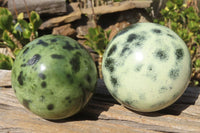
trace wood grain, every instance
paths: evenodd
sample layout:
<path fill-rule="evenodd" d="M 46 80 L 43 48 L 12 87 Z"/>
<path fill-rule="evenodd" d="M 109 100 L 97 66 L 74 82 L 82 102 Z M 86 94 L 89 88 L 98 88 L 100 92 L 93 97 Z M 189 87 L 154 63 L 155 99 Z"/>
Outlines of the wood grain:
<path fill-rule="evenodd" d="M 9 70 L 0 70 L 0 87 L 3 86 L 11 86 L 11 71 Z"/>
<path fill-rule="evenodd" d="M 114 2 L 114 4 L 110 5 L 105 5 L 94 7 L 94 10 L 95 14 L 99 14 L 97 15 L 102 14 L 100 15 L 105 14 L 112 13 L 116 12 L 123 11 L 135 8 L 145 8 L 150 7 L 150 5 L 152 2 L 152 0 L 146 0 L 138 1 L 132 0 L 134 1 L 126 1 L 118 2 Z M 91 15 L 92 13 L 92 9 L 90 8 L 84 8 L 80 10 L 82 11 L 81 12 L 84 14 L 86 14 Z"/>
<path fill-rule="evenodd" d="M 8 0 L 8 8 L 15 17 L 15 8 L 19 14 L 20 13 L 23 12 L 26 18 L 27 16 L 28 18 L 27 10 L 28 9 L 30 11 L 35 11 L 40 14 L 51 14 L 66 13 L 67 11 L 66 5 L 66 1 L 64 0 L 57 0 L 59 1 L 51 0 L 25 0 L 25 3 L 24 0 Z M 26 8 L 27 5 L 27 9 Z"/>
<path fill-rule="evenodd" d="M 76 115 L 67 119 L 60 120 L 56 121 L 49 121 L 41 118 L 33 114 L 22 106 L 17 100 L 13 91 L 12 88 L 0 88 L 0 132 L 7 133 L 57 133 L 55 132 L 64 133 L 68 132 L 71 133 L 109 133 L 113 132 L 118 133 L 128 133 L 137 132 L 141 133 L 162 132 L 176 132 L 185 133 L 192 132 L 196 133 L 200 132 L 200 87 L 189 87 L 178 101 L 171 106 L 163 110 L 157 112 L 149 113 L 140 113 L 132 111 L 118 104 L 111 96 L 108 92 L 102 80 L 99 80 L 97 85 L 96 92 L 85 109 Z"/>
<path fill-rule="evenodd" d="M 57 17 L 53 18 L 52 18 L 48 20 L 43 23 L 42 24 L 40 27 L 41 31 L 42 30 L 46 28 L 49 28 L 58 26 L 62 23 L 69 23 L 81 18 L 81 12 L 79 11 L 75 11 L 77 12 L 73 12 L 67 15 Z"/>
<path fill-rule="evenodd" d="M 69 23 L 79 19 L 81 18 L 81 15 L 92 15 L 92 8 L 79 8 L 80 4 L 79 2 L 73 2 L 75 3 L 70 3 L 67 7 L 72 9 L 71 11 L 69 10 L 67 15 L 65 15 L 57 17 L 52 18 L 44 22 L 40 27 L 41 31 L 42 30 L 46 28 L 51 28 L 57 26 L 58 26 L 61 24 Z M 152 2 L 152 0 L 146 0 L 138 1 L 132 0 L 132 1 L 114 2 L 116 4 L 109 5 L 105 5 L 94 7 L 94 11 L 96 15 L 99 15 L 111 13 L 123 11 L 135 8 L 145 8 L 150 7 L 150 5 Z"/>

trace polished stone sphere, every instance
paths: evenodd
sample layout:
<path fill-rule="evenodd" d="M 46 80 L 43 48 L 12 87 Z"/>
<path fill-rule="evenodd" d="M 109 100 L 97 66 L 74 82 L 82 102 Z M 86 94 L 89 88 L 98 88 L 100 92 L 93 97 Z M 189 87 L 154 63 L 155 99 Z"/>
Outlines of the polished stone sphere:
<path fill-rule="evenodd" d="M 91 97 L 93 93 L 96 86 L 97 77 L 97 73 L 95 64 L 92 58 L 88 52 L 76 41 L 70 38 L 65 36 L 53 35 L 46 35 L 36 39 L 25 46 L 20 52 L 16 58 L 12 71 L 12 86 L 19 101 L 22 104 L 28 109 L 35 114 L 43 118 L 48 119 L 60 119 L 69 117 L 77 113 L 87 104 Z"/>
<path fill-rule="evenodd" d="M 186 45 L 182 39 L 174 32 L 170 29 L 161 25 L 152 23 L 138 23 L 130 26 L 126 28 L 121 31 L 112 39 L 107 48 L 103 56 L 102 70 L 104 81 L 109 91 L 114 98 L 120 103 L 126 107 L 133 110 L 137 111 L 146 112 L 150 112 L 160 110 L 172 104 L 183 94 L 189 83 L 191 74 L 191 60 L 189 51 Z"/>

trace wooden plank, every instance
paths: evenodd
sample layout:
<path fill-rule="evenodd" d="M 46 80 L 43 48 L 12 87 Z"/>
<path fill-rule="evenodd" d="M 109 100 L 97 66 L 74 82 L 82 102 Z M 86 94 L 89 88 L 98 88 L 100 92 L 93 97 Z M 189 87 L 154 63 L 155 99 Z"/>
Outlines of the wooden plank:
<path fill-rule="evenodd" d="M 140 113 L 129 110 L 120 105 L 111 97 L 102 81 L 103 80 L 99 80 L 97 86 L 97 90 L 92 99 L 83 111 L 74 116 L 67 119 L 55 121 L 49 121 L 41 118 L 33 114 L 26 109 L 18 102 L 12 89 L 13 88 L 4 88 L 0 89 L 0 132 L 22 133 L 31 132 L 43 133 L 56 132 L 63 133 L 67 132 L 74 133 L 108 133 L 113 132 L 120 133 L 125 132 L 129 133 L 136 132 L 143 133 L 150 132 L 179 132 L 183 133 L 192 132 L 200 132 L 200 107 L 199 102 L 192 102 L 195 101 L 199 101 L 200 89 L 199 87 L 190 88 L 190 86 L 181 98 L 187 98 L 184 100 L 180 100 L 171 106 L 163 110 L 155 112 L 149 113 Z M 189 102 L 187 100 L 188 95 L 191 95 Z M 196 91 L 196 96 L 192 97 L 192 96 Z"/>
<path fill-rule="evenodd" d="M 95 14 L 104 14 L 118 12 L 127 10 L 135 8 L 145 8 L 150 7 L 150 5 L 152 2 L 152 0 L 147 0 L 137 1 L 133 0 L 135 1 L 127 1 L 119 2 L 115 2 L 111 5 L 105 5 L 94 7 L 94 10 Z M 86 9 L 81 9 L 81 11 L 84 15 L 85 14 L 91 15 L 92 13 L 92 9 L 90 8 L 84 8 Z"/>
<path fill-rule="evenodd" d="M 66 5 L 66 1 L 64 0 L 56 0 L 58 1 L 52 0 L 9 0 L 8 3 L 8 9 L 13 13 L 11 14 L 15 15 L 15 7 L 18 13 L 19 13 L 23 12 L 27 18 L 27 15 L 26 4 L 29 11 L 33 11 L 33 10 L 39 13 L 40 14 L 48 14 L 65 13 L 67 10 Z"/>
<path fill-rule="evenodd" d="M 42 30 L 46 28 L 49 28 L 58 26 L 62 23 L 69 23 L 81 18 L 81 12 L 79 11 L 75 12 L 73 12 L 67 15 L 62 16 L 58 17 L 52 18 L 48 20 L 43 23 L 42 24 L 40 27 L 41 31 Z"/>
<path fill-rule="evenodd" d="M 51 28 L 57 26 L 58 26 L 61 24 L 69 23 L 74 21 L 80 19 L 82 14 L 92 15 L 92 9 L 90 8 L 85 8 L 79 9 L 79 3 L 77 2 L 74 3 L 70 3 L 67 7 L 72 9 L 69 14 L 62 16 L 51 18 L 43 23 L 40 27 L 41 30 L 47 28 Z M 152 2 L 152 0 L 145 0 L 141 1 L 128 1 L 118 2 L 112 5 L 104 5 L 96 7 L 94 7 L 94 13 L 98 15 L 103 14 L 116 12 L 123 11 L 135 8 L 145 8 L 150 7 L 150 5 Z"/>
<path fill-rule="evenodd" d="M 0 70 L 0 87 L 3 86 L 11 86 L 11 71 L 9 70 Z"/>
<path fill-rule="evenodd" d="M 81 18 L 81 13 L 78 7 L 78 3 L 73 3 L 69 5 L 70 9 L 71 7 L 73 11 L 66 15 L 61 16 L 48 19 L 48 20 L 43 23 L 42 24 L 40 27 L 41 31 L 42 30 L 46 28 L 50 28 L 58 26 L 61 24 L 69 23 L 79 19 Z"/>

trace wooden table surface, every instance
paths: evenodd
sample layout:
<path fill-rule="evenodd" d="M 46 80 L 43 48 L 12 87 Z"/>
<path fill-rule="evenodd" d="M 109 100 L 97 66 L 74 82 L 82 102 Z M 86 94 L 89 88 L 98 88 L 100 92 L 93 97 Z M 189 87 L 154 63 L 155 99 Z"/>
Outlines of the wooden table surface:
<path fill-rule="evenodd" d="M 188 87 L 182 97 L 175 103 L 169 107 L 163 110 L 157 112 L 149 113 L 138 113 L 125 108 L 117 103 L 109 94 L 102 80 L 99 80 L 96 91 L 93 97 L 85 108 L 85 109 L 76 115 L 70 118 L 62 120 L 54 121 L 49 121 L 41 118 L 33 114 L 23 107 L 17 100 L 13 91 L 11 87 L 0 87 L 0 133 L 113 133 L 127 133 L 140 132 L 144 133 L 159 132 L 177 132 L 184 133 L 193 132 L 200 133 L 200 87 Z"/>

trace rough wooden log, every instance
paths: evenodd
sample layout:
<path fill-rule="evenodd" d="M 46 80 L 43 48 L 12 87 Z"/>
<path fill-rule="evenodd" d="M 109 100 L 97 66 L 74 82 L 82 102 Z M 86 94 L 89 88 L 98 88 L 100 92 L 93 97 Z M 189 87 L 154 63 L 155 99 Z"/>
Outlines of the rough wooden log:
<path fill-rule="evenodd" d="M 65 13 L 67 11 L 66 6 L 66 1 L 64 0 L 56 0 L 58 1 L 52 0 L 9 0 L 8 3 L 8 9 L 13 13 L 11 14 L 15 15 L 15 7 L 18 13 L 19 13 L 23 12 L 27 18 L 28 15 L 27 14 L 26 4 L 29 11 L 33 11 L 33 10 L 39 13 L 40 14 L 48 14 Z"/>
<path fill-rule="evenodd" d="M 11 71 L 9 70 L 0 70 L 0 87 L 3 86 L 11 86 Z"/>
<path fill-rule="evenodd" d="M 192 132 L 196 133 L 200 132 L 200 102 L 192 102 L 195 101 L 200 101 L 200 88 L 198 87 L 193 88 L 189 87 L 185 93 L 191 96 L 188 101 L 186 96 L 180 98 L 185 100 L 177 102 L 171 106 L 163 110 L 155 112 L 149 113 L 140 113 L 129 110 L 120 105 L 110 96 L 103 83 L 102 80 L 99 80 L 97 86 L 97 90 L 92 99 L 83 111 L 74 116 L 67 119 L 60 120 L 56 121 L 49 121 L 41 118 L 33 114 L 23 107 L 17 100 L 13 90 L 10 88 L 0 88 L 0 132 L 21 133 L 33 132 L 36 133 L 50 133 L 48 132 L 56 133 L 54 132 L 64 133 L 68 132 L 73 133 L 109 133 L 113 132 L 118 133 L 129 133 L 136 132 L 143 133 L 172 132 L 176 132 L 185 133 Z M 195 94 L 195 98 L 191 95 Z"/>
<path fill-rule="evenodd" d="M 135 1 L 129 1 L 115 2 L 111 5 L 105 5 L 94 7 L 94 10 L 95 14 L 103 14 L 112 13 L 116 12 L 123 11 L 135 8 L 146 8 L 151 6 L 149 5 L 153 2 L 150 0 L 137 1 L 133 0 Z M 84 8 L 80 10 L 82 11 L 81 12 L 84 14 L 86 14 L 91 15 L 92 13 L 92 12 L 91 8 Z"/>
<path fill-rule="evenodd" d="M 52 18 L 44 22 L 40 27 L 41 31 L 42 30 L 46 28 L 49 28 L 58 26 L 62 23 L 69 23 L 81 18 L 81 12 L 72 12 L 74 13 L 70 13 L 69 15 L 53 18 Z"/>
<path fill-rule="evenodd" d="M 81 13 L 78 7 L 78 3 L 73 3 L 71 4 L 67 7 L 71 8 L 72 11 L 69 12 L 72 12 L 67 15 L 62 16 L 58 17 L 51 18 L 43 23 L 40 27 L 41 31 L 42 30 L 46 28 L 50 28 L 58 26 L 61 24 L 69 23 L 79 19 L 81 18 Z"/>
<path fill-rule="evenodd" d="M 78 19 L 80 19 L 82 14 L 86 14 L 89 16 L 93 15 L 92 14 L 92 9 L 90 8 L 79 8 L 79 4 L 78 2 L 76 3 L 72 3 L 68 5 L 69 10 L 71 8 L 70 12 L 72 12 L 69 14 L 64 16 L 52 18 L 46 21 L 41 25 L 40 29 L 51 28 L 60 25 L 60 24 L 69 23 Z M 94 7 L 94 11 L 96 15 L 100 15 L 104 14 L 111 13 L 128 10 L 130 9 L 137 8 L 145 8 L 150 7 L 152 0 L 144 0 L 142 1 L 128 1 L 118 2 L 111 5 L 105 5 Z"/>

